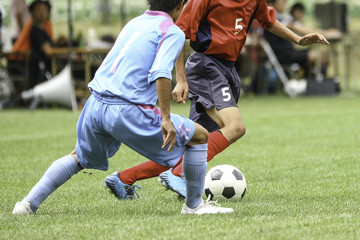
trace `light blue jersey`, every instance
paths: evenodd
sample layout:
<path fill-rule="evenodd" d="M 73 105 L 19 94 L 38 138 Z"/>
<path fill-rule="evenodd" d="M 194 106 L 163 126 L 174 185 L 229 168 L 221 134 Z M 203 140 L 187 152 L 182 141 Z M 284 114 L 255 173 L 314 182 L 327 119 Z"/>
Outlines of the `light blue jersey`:
<path fill-rule="evenodd" d="M 113 47 L 106 57 L 96 73 L 93 80 L 89 84 L 89 88 L 95 97 L 103 102 L 116 104 L 126 101 L 135 104 L 155 106 L 157 101 L 157 94 L 155 80 L 161 77 L 172 79 L 172 70 L 175 62 L 184 44 L 185 38 L 184 34 L 174 23 L 171 17 L 165 12 L 147 10 L 144 14 L 130 21 L 124 28 L 119 35 Z"/>
<path fill-rule="evenodd" d="M 97 71 L 93 80 L 89 85 L 92 95 L 88 100 L 80 116 L 77 126 L 77 136 L 76 153 L 82 167 L 104 170 L 108 169 L 108 158 L 114 155 L 123 143 L 142 155 L 162 165 L 174 166 L 183 154 L 187 144 L 191 139 L 195 131 L 195 125 L 193 121 L 176 114 L 171 114 L 171 120 L 176 131 L 176 142 L 174 148 L 171 152 L 161 148 L 163 141 L 163 134 L 161 130 L 161 111 L 156 107 L 157 95 L 155 80 L 161 77 L 171 79 L 171 73 L 177 58 L 184 45 L 185 35 L 174 23 L 170 16 L 166 12 L 152 11 L 146 11 L 145 13 L 129 22 L 122 31 L 113 47 Z"/>

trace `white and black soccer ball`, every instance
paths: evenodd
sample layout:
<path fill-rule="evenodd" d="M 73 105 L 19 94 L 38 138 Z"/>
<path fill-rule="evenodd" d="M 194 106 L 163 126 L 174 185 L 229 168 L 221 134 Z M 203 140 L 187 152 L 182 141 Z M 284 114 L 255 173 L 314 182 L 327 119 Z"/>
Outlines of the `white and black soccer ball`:
<path fill-rule="evenodd" d="M 209 170 L 205 178 L 205 193 L 206 197 L 211 196 L 210 199 L 213 200 L 221 200 L 240 201 L 244 197 L 246 190 L 246 181 L 245 177 L 239 169 L 231 165 L 219 165 L 214 167 Z"/>

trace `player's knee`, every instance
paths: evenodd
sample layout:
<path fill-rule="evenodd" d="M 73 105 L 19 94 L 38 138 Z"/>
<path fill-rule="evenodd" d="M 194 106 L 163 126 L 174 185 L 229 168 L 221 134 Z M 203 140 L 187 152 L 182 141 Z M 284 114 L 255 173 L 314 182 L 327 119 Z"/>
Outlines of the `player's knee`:
<path fill-rule="evenodd" d="M 245 135 L 246 132 L 246 128 L 244 124 L 242 123 L 237 123 L 239 124 L 235 124 L 234 123 L 233 130 L 238 139 L 242 137 L 244 135 Z"/>
<path fill-rule="evenodd" d="M 70 154 L 75 160 L 80 168 L 80 169 L 84 169 L 81 165 L 78 159 L 75 148 Z"/>
<path fill-rule="evenodd" d="M 196 128 L 195 133 L 192 139 L 191 140 L 188 144 L 188 145 L 192 146 L 190 145 L 206 144 L 208 141 L 208 132 L 205 128 L 198 124 L 196 124 Z"/>
<path fill-rule="evenodd" d="M 208 131 L 204 128 L 202 127 L 203 128 L 199 129 L 198 135 L 199 133 L 198 140 L 198 144 L 206 144 L 208 141 Z"/>
<path fill-rule="evenodd" d="M 76 150 L 74 149 L 70 154 L 70 156 L 71 154 L 78 163 L 77 153 L 76 155 Z"/>

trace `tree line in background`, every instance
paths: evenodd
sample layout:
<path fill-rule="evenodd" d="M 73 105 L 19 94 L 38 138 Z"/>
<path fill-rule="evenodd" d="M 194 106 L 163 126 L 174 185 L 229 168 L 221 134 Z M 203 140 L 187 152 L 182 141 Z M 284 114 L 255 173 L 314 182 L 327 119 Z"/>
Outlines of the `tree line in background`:
<path fill-rule="evenodd" d="M 72 19 L 75 21 L 92 21 L 96 23 L 111 24 L 120 21 L 124 24 L 131 18 L 140 14 L 146 9 L 146 0 L 139 0 L 135 1 L 129 0 L 71 0 L 72 4 Z M 68 0 L 57 1 L 53 0 L 49 0 L 52 6 L 51 19 L 53 23 L 59 23 L 66 22 L 68 18 Z M 10 4 L 10 0 L 2 2 L 3 8 L 5 11 L 3 22 L 4 25 L 11 25 L 9 13 Z M 34 0 L 27 0 L 25 1 L 28 5 Z"/>
<path fill-rule="evenodd" d="M 129 0 L 71 0 L 72 6 L 73 19 L 78 21 L 89 20 L 104 24 L 112 24 L 121 21 L 122 25 L 126 23 L 130 19 L 142 13 L 147 8 L 147 4 L 146 0 L 135 0 L 137 1 Z M 50 0 L 52 7 L 52 20 L 54 23 L 67 21 L 67 15 L 68 1 L 64 0 L 60 1 Z M 335 0 L 336 2 L 342 2 L 347 4 L 350 18 L 360 18 L 360 0 Z M 308 16 L 313 16 L 314 8 L 315 4 L 314 1 L 306 0 L 288 0 L 288 6 L 290 6 L 296 2 L 302 2 L 306 7 Z M 5 11 L 9 10 L 10 0 L 2 2 Z M 9 14 L 5 14 L 4 24 L 10 24 Z M 322 3 L 332 1 L 334 0 L 320 0 L 315 3 Z M 26 0 L 26 2 L 30 4 L 33 0 Z"/>

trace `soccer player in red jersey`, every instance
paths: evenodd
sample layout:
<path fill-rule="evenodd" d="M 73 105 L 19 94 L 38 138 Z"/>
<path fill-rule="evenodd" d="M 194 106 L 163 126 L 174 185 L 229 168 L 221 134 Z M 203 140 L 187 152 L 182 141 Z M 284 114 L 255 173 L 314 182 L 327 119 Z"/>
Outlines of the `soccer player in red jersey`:
<path fill-rule="evenodd" d="M 187 97 L 192 101 L 190 113 L 190 118 L 203 126 L 209 131 L 207 161 L 211 160 L 214 156 L 221 152 L 245 134 L 245 126 L 237 105 L 240 93 L 240 80 L 234 66 L 235 61 L 239 55 L 245 43 L 247 35 L 247 30 L 250 26 L 252 19 L 256 19 L 263 28 L 287 40 L 299 45 L 304 46 L 316 43 L 329 44 L 325 37 L 317 33 L 310 34 L 300 37 L 276 20 L 276 14 L 274 9 L 267 6 L 266 0 L 244 0 L 240 1 L 220 0 L 190 0 L 176 23 L 184 32 L 195 52 L 188 59 L 185 66 L 184 61 L 184 48 L 181 53 L 176 64 L 177 83 L 172 94 L 174 100 L 179 103 L 186 101 Z M 186 190 L 184 181 L 182 177 L 182 164 L 181 160 L 174 166 L 162 166 L 152 161 L 148 161 L 132 168 L 119 172 L 119 177 L 124 184 L 131 186 L 135 181 L 152 177 L 159 176 L 161 183 L 182 197 L 186 197 Z M 133 192 L 128 190 L 128 198 L 134 198 Z"/>

